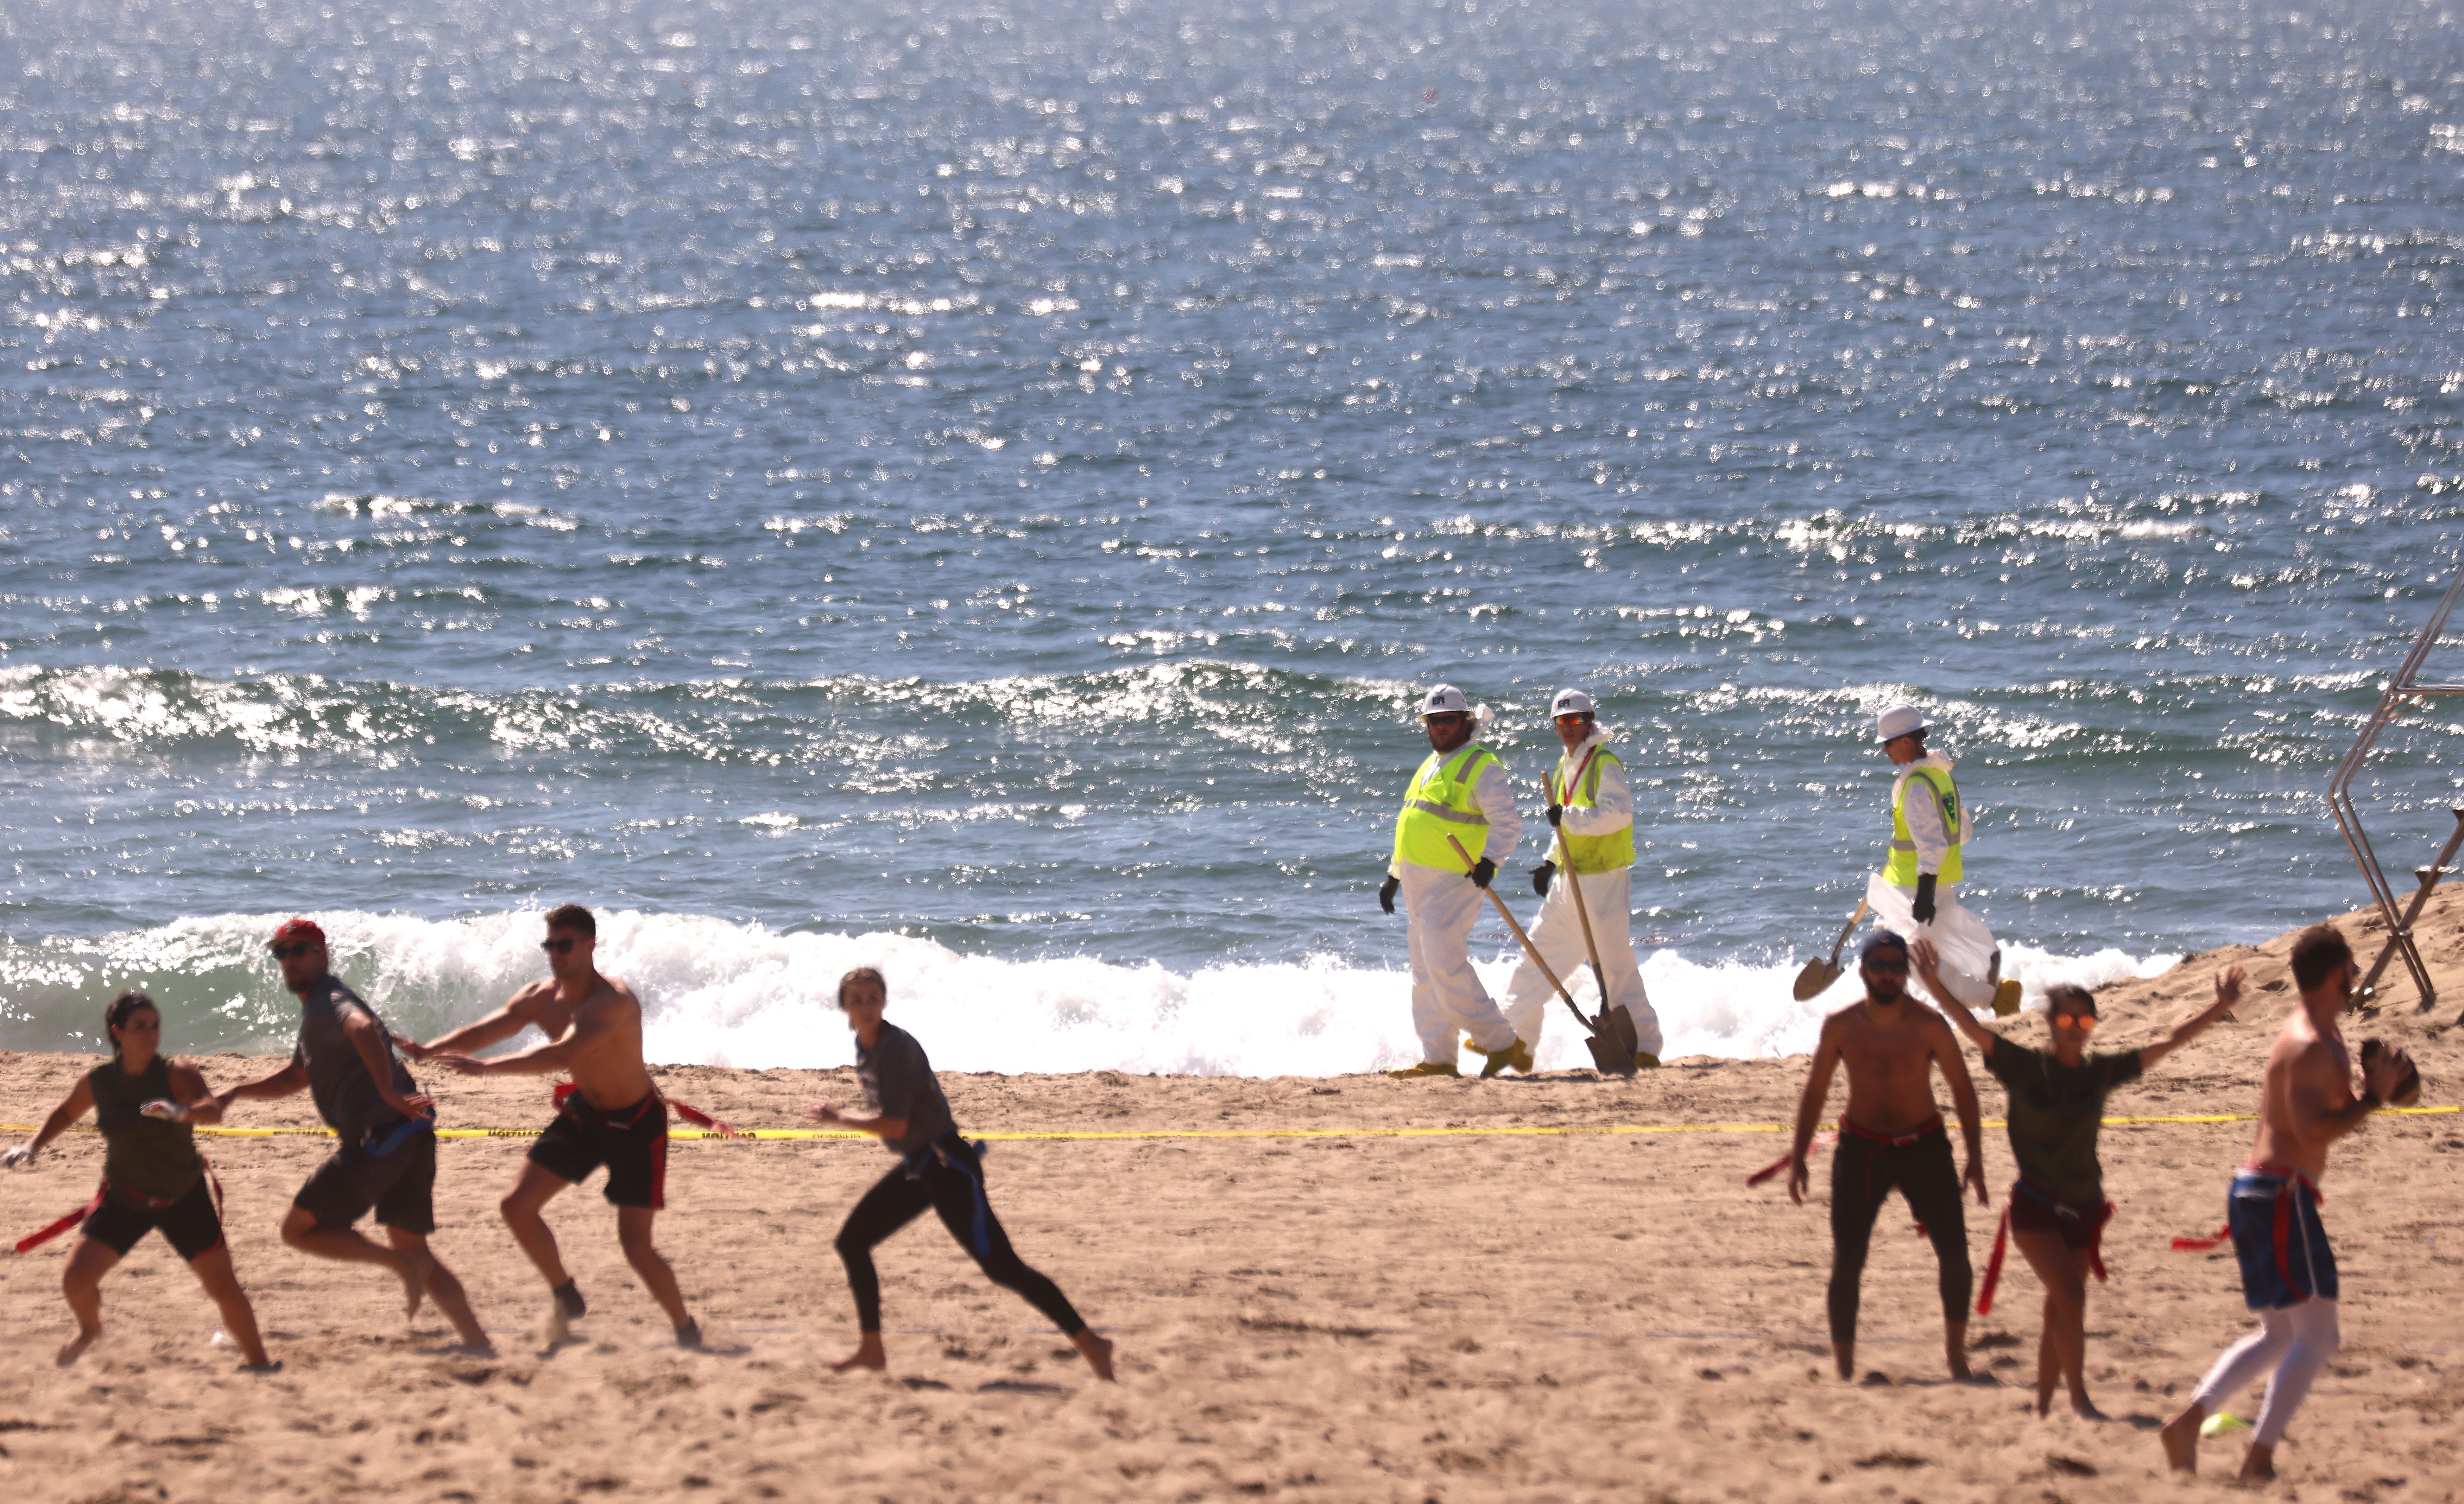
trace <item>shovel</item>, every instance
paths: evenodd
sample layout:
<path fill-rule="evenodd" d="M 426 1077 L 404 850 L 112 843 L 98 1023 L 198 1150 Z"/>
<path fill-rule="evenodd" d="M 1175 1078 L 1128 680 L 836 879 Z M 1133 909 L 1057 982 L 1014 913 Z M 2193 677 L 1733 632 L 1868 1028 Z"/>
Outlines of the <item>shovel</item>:
<path fill-rule="evenodd" d="M 1637 1072 L 1632 1050 L 1621 1050 L 1617 1040 L 1603 1035 L 1601 1024 L 1583 1014 L 1560 979 L 1540 955 L 1524 929 L 1493 888 L 1485 888 L 1486 894 L 1533 964 L 1540 970 L 1587 1032 L 1586 1043 L 1597 1070 L 1604 1076 L 1633 1077 Z M 1446 839 L 1465 863 L 1467 872 L 1478 866 L 1459 839 L 1449 832 Z"/>
<path fill-rule="evenodd" d="M 1811 1000 L 1829 988 L 1842 974 L 1838 960 L 1846 940 L 1868 912 L 1867 903 L 1861 898 L 1856 910 L 1838 936 L 1829 959 L 1809 962 L 1797 975 L 1792 992 L 1797 1001 Z"/>
<path fill-rule="evenodd" d="M 1608 1000 L 1609 990 L 1584 901 L 1578 876 L 1570 855 L 1564 870 L 1579 919 L 1589 961 L 1600 1001 L 1599 1025 L 1631 1063 L 1639 1053 L 1639 1033 L 1629 1011 L 1622 1005 L 1611 1006 Z M 1566 788 L 1568 792 L 1580 782 L 1592 757 L 1588 754 Z"/>
<path fill-rule="evenodd" d="M 1601 1010 L 1598 1020 L 1599 1029 L 1622 1055 L 1629 1068 L 1624 1074 L 1632 1074 L 1636 1057 L 1639 1052 L 1639 1034 L 1630 1013 L 1623 1005 L 1610 1006 L 1607 1001 L 1608 987 L 1583 901 L 1578 878 L 1571 862 L 1563 869 L 1572 889 L 1589 954 L 1589 962 L 1601 1001 Z M 1596 1047 L 1593 1050 L 1596 1061 L 1600 1052 Z M 1600 1040 L 1590 1041 L 1596 1046 Z"/>

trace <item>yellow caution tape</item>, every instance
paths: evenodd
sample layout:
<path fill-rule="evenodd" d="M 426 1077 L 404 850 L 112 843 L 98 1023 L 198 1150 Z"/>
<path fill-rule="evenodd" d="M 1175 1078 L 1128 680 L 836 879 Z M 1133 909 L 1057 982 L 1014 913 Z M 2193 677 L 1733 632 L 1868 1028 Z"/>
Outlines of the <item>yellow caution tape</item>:
<path fill-rule="evenodd" d="M 1540 1137 L 1786 1133 L 1793 1130 L 1793 1123 L 1645 1123 L 1589 1125 L 1482 1125 L 1478 1126 L 1119 1130 L 1115 1131 L 988 1131 L 967 1135 L 991 1142 L 1068 1142 L 1454 1137 Z M 2256 1121 L 2254 1113 L 2113 1117 L 2102 1119 L 2104 1126 L 2223 1124 Z M 737 1129 L 737 1138 L 772 1141 L 858 1140 L 874 1137 L 849 1129 Z M 286 1126 L 255 1127 L 198 1126 L 197 1134 L 240 1138 L 335 1137 L 329 1128 Z M 440 1139 L 532 1138 L 540 1134 L 538 1128 L 479 1127 L 436 1129 Z M 2464 1111 L 2464 1105 L 2382 1107 L 2381 1114 L 2443 1115 Z M 716 1140 L 728 1137 L 711 1130 L 672 1129 L 670 1138 Z M 31 1124 L 0 1124 L 0 1133 L 34 1132 Z M 1983 1120 L 1983 1128 L 2007 1127 L 2004 1120 Z M 70 1131 L 98 1132 L 92 1124 L 79 1123 Z M 1836 1130 L 1837 1123 L 1823 1123 L 1824 1131 Z"/>

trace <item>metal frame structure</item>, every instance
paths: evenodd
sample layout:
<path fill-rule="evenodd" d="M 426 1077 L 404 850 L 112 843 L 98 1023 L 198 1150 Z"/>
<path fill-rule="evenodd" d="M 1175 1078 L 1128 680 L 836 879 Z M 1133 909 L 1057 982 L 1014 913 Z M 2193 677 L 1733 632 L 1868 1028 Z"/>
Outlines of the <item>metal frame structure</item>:
<path fill-rule="evenodd" d="M 2340 764 L 2328 787 L 2328 798 L 2334 817 L 2373 895 L 2387 929 L 2387 947 L 2402 956 L 2419 992 L 2421 1011 L 2433 1006 L 2437 994 L 2411 931 L 2411 922 L 2445 871 L 2454 841 L 2432 867 L 2420 871 L 2421 885 L 2409 911 L 2399 909 L 2398 899 L 2375 855 L 2351 796 L 2351 786 L 2368 754 L 2396 717 L 2413 701 L 2443 696 L 2464 696 L 2464 684 L 2421 682 L 2421 671 L 2431 651 L 2442 640 L 2450 618 L 2464 599 L 2464 568 L 2454 572 L 2430 621 L 2388 683 L 2378 707 Z M 2373 982 L 2387 962 L 2384 954 L 2372 973 Z"/>

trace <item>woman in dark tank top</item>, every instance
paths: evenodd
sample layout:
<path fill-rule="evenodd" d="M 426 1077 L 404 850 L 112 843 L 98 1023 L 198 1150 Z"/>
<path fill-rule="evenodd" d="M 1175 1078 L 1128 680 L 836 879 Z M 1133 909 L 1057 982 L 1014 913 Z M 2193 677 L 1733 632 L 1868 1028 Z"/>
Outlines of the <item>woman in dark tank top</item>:
<path fill-rule="evenodd" d="M 243 1354 L 245 1371 L 273 1372 L 249 1300 L 236 1279 L 206 1165 L 193 1144 L 193 1125 L 219 1122 L 222 1113 L 201 1074 L 191 1064 L 171 1061 L 160 1053 L 161 1014 L 144 992 L 129 990 L 116 996 L 103 1019 L 114 1057 L 84 1074 L 26 1144 L 0 1155 L 0 1166 L 32 1166 L 45 1145 L 92 1110 L 105 1145 L 102 1185 L 83 1212 L 63 1220 L 55 1231 L 83 1218 L 63 1275 L 63 1292 L 79 1328 L 55 1357 L 63 1367 L 76 1361 L 101 1334 L 99 1281 L 147 1232 L 160 1231 L 193 1270 L 222 1314 L 225 1330 Z M 49 1235 L 49 1232 L 19 1245 L 21 1253 Z"/>

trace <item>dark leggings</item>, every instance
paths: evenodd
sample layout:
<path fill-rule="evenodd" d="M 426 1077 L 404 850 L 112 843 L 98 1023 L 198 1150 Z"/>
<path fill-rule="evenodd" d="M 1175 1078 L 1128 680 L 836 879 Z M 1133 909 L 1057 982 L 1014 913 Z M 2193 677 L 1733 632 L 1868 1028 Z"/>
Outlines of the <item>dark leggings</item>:
<path fill-rule="evenodd" d="M 1938 1259 L 1940 1294 L 1947 1321 L 1964 1323 L 1971 1289 L 1971 1272 L 1967 1245 L 1960 1186 L 1947 1131 L 1938 1125 L 1913 1144 L 1899 1146 L 1842 1131 L 1833 1164 L 1830 1215 L 1836 1253 L 1828 1294 L 1829 1331 L 1835 1343 L 1855 1341 L 1863 1272 L 1874 1226 L 1887 1192 L 1896 1186 L 1930 1240 Z"/>
<path fill-rule="evenodd" d="M 881 1330 L 880 1289 L 870 1250 L 910 1223 L 930 1207 L 993 1282 L 1017 1292 L 1066 1334 L 1074 1338 L 1086 1325 L 1054 1282 L 1020 1260 L 984 1195 L 981 1164 L 970 1145 L 957 1142 L 945 1149 L 951 1162 L 929 1158 L 912 1180 L 902 1164 L 871 1188 L 851 1211 L 835 1241 L 858 1307 L 861 1331 L 873 1334 Z"/>

